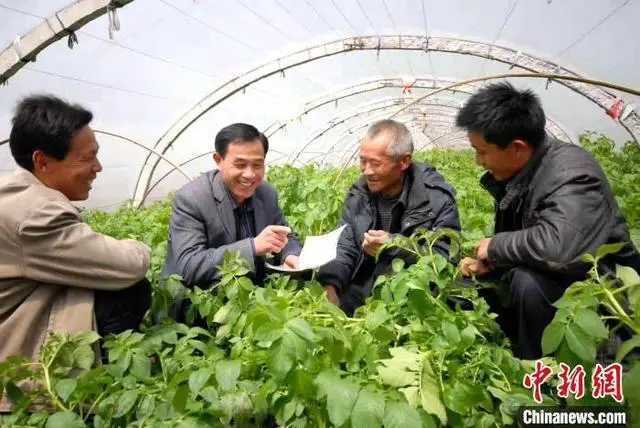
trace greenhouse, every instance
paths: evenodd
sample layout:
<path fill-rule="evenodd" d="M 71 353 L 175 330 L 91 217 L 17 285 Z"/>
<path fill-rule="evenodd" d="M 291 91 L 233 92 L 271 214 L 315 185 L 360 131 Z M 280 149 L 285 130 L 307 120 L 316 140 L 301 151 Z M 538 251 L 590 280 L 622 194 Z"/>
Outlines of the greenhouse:
<path fill-rule="evenodd" d="M 640 0 L 449 0 L 228 0 L 0 0 L 0 324 L 0 426 L 66 427 L 130 427 L 493 427 L 561 423 L 583 426 L 640 426 L 640 32 Z M 535 126 L 517 118 L 540 111 L 540 146 L 521 133 Z M 514 108 L 486 98 L 507 89 L 521 102 Z M 72 160 L 77 145 L 98 142 L 99 152 Z M 262 154 L 257 164 L 238 166 L 231 149 L 243 155 Z M 389 170 L 376 164 L 380 138 L 391 135 L 393 142 L 382 148 Z M 345 303 L 362 275 L 358 290 L 357 303 Z M 250 180 L 246 168 L 263 170 Z M 526 295 L 524 282 L 537 291 Z"/>

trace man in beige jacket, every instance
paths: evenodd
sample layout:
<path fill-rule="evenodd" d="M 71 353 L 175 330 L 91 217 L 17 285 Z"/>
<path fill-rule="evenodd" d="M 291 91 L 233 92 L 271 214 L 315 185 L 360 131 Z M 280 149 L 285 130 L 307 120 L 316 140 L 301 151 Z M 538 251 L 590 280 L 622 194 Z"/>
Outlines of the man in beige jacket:
<path fill-rule="evenodd" d="M 12 175 L 0 177 L 0 362 L 12 355 L 22 355 L 34 359 L 38 358 L 41 345 L 50 333 L 97 331 L 101 336 L 138 328 L 150 303 L 151 288 L 145 277 L 150 264 L 150 247 L 133 240 L 118 240 L 95 232 L 84 222 L 71 201 L 87 200 L 93 181 L 102 168 L 97 158 L 98 144 L 90 127 L 92 113 L 79 106 L 71 105 L 57 98 L 48 96 L 31 96 L 19 103 L 12 124 L 10 147 L 12 155 L 19 167 Z"/>

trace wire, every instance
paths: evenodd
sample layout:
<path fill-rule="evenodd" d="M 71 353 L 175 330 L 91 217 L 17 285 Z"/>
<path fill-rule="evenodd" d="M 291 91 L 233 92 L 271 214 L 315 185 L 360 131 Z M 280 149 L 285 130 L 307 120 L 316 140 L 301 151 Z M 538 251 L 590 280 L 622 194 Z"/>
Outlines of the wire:
<path fill-rule="evenodd" d="M 393 19 L 387 4 L 385 0 L 382 0 L 385 9 L 395 31 L 397 35 L 401 38 L 399 29 Z M 402 53 L 402 54 L 406 61 L 412 77 L 415 77 L 415 74 L 412 68 L 412 66 L 409 58 L 407 54 L 406 53 Z"/>
<path fill-rule="evenodd" d="M 493 48 L 496 42 L 509 21 L 519 2 L 519 0 L 516 0 L 511 7 L 507 13 L 504 19 L 502 24 L 492 41 L 487 54 L 487 58 L 484 59 L 481 64 L 479 75 L 481 75 L 484 73 L 484 69 L 486 64 L 489 59 L 488 56 L 490 56 Z M 480 84 L 483 86 L 487 83 L 484 81 Z"/>
<path fill-rule="evenodd" d="M 283 6 L 279 0 L 275 0 L 278 6 L 286 13 L 299 25 L 307 31 L 311 36 L 315 35 L 309 28 L 298 20 L 288 9 Z"/>
<path fill-rule="evenodd" d="M 627 0 L 617 7 L 611 12 L 603 18 L 598 22 L 590 29 L 576 40 L 570 44 L 556 55 L 556 59 L 562 55 L 567 52 L 574 47 L 580 42 L 590 35 L 594 31 L 603 24 L 611 17 L 628 4 L 631 0 Z"/>
<path fill-rule="evenodd" d="M 178 102 L 182 103 L 185 100 L 179 100 L 161 96 L 146 93 L 133 90 L 126 89 L 114 86 L 95 82 L 73 77 L 46 71 L 36 69 L 25 66 L 24 68 L 29 71 L 51 76 L 63 79 L 77 82 L 91 85 L 104 88 L 147 97 L 162 100 L 174 102 Z"/>
<path fill-rule="evenodd" d="M 336 3 L 335 0 L 331 0 L 332 3 L 334 7 L 339 13 L 351 29 L 356 36 L 358 33 L 358 31 L 356 29 L 348 19 L 343 12 Z"/>
<path fill-rule="evenodd" d="M 376 34 L 380 34 L 380 33 L 375 26 L 363 7 L 362 6 L 359 0 L 356 0 L 358 6 L 365 17 Z"/>
<path fill-rule="evenodd" d="M 283 31 L 282 30 L 282 29 L 276 26 L 271 22 L 267 20 L 261 15 L 257 13 L 251 8 L 249 7 L 240 0 L 237 0 L 237 3 L 244 7 L 247 10 L 262 21 L 272 28 L 278 32 L 284 37 L 291 40 L 295 41 L 295 39 L 288 34 Z"/>
<path fill-rule="evenodd" d="M 425 0 L 422 1 L 422 6 L 423 18 L 425 30 L 425 34 L 427 41 L 428 42 L 430 35 L 429 36 L 428 22 L 425 3 L 427 1 Z M 431 69 L 430 72 L 432 76 L 435 76 L 435 70 L 433 65 L 432 56 L 430 49 L 429 50 L 427 45 L 428 52 L 427 50 L 428 59 L 430 64 Z"/>
<path fill-rule="evenodd" d="M 146 57 L 152 59 L 171 65 L 176 66 L 189 71 L 205 76 L 214 78 L 223 79 L 223 77 L 189 67 L 189 66 L 154 55 L 129 47 L 121 44 L 117 42 L 112 41 L 84 32 L 78 32 L 81 34 L 90 38 L 104 42 L 108 44 L 116 46 L 123 49 Z"/>
<path fill-rule="evenodd" d="M 228 34 L 225 32 L 214 27 L 202 20 L 167 2 L 166 0 L 157 0 L 159 1 L 167 6 L 172 8 L 182 14 L 219 34 L 220 34 L 232 40 L 241 45 L 253 50 L 259 50 L 252 46 L 245 43 L 233 36 Z"/>
<path fill-rule="evenodd" d="M 19 9 L 7 6 L 0 4 L 0 9 L 4 9 L 12 11 L 17 13 L 36 18 L 42 19 L 42 17 Z"/>
<path fill-rule="evenodd" d="M 329 30 L 333 32 L 337 35 L 339 35 L 339 34 L 328 22 L 315 8 L 309 1 L 310 0 L 305 0 L 305 1 L 309 7 L 313 10 L 317 17 L 321 19 L 329 29 Z"/>

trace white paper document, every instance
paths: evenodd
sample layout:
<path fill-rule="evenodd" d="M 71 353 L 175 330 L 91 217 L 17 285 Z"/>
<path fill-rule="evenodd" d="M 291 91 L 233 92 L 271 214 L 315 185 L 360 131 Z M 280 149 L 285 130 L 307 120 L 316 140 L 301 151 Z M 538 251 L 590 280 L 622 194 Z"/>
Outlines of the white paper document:
<path fill-rule="evenodd" d="M 331 261 L 336 257 L 339 238 L 345 226 L 342 226 L 326 234 L 318 236 L 308 236 L 305 241 L 304 245 L 299 256 L 299 264 L 297 269 L 293 269 L 285 265 L 275 266 L 266 262 L 265 264 L 268 268 L 279 271 L 288 272 L 297 272 L 317 268 Z"/>

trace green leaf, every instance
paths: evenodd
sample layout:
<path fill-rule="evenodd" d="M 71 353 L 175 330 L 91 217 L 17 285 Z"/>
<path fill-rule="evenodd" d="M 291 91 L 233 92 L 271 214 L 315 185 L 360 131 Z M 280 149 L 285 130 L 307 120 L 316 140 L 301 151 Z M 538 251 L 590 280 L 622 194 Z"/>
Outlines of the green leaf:
<path fill-rule="evenodd" d="M 130 372 L 136 376 L 144 379 L 150 377 L 151 365 L 149 358 L 145 355 L 141 353 L 135 353 L 132 358 L 132 362 Z"/>
<path fill-rule="evenodd" d="M 337 375 L 330 371 L 324 371 L 317 376 L 315 381 L 322 394 L 327 396 L 327 409 L 331 423 L 336 426 L 342 426 L 349 418 L 355 403 L 358 397 L 359 389 L 358 385 L 346 379 L 342 379 Z"/>
<path fill-rule="evenodd" d="M 77 344 L 80 345 L 90 345 L 100 339 L 100 336 L 97 332 L 93 331 L 89 331 L 82 333 L 77 336 Z"/>
<path fill-rule="evenodd" d="M 208 368 L 203 368 L 191 373 L 188 383 L 191 391 L 194 395 L 197 395 L 210 378 L 212 374 L 212 370 Z"/>
<path fill-rule="evenodd" d="M 565 337 L 568 346 L 572 353 L 573 353 L 584 362 L 591 362 L 595 361 L 596 351 L 595 345 L 591 339 L 570 325 L 566 328 Z"/>
<path fill-rule="evenodd" d="M 385 384 L 396 387 L 400 387 L 417 384 L 418 380 L 418 375 L 416 372 L 408 371 L 404 368 L 397 365 L 393 365 L 389 367 L 385 366 L 378 366 L 378 372 L 381 379 Z"/>
<path fill-rule="evenodd" d="M 424 410 L 431 414 L 436 415 L 440 420 L 442 424 L 447 425 L 447 416 L 444 404 L 441 398 L 439 382 L 431 366 L 429 359 L 426 356 L 423 360 L 423 364 L 421 376 L 420 392 L 421 404 Z"/>
<path fill-rule="evenodd" d="M 292 387 L 293 393 L 298 396 L 305 398 L 314 398 L 315 393 L 316 389 L 313 382 L 313 376 L 305 370 L 296 370 L 294 375 L 294 379 Z"/>
<path fill-rule="evenodd" d="M 625 243 L 623 242 L 618 242 L 620 243 L 616 243 L 604 245 L 597 250 L 596 255 L 596 259 L 600 259 L 607 255 L 612 254 L 618 253 L 625 245 Z"/>
<path fill-rule="evenodd" d="M 253 340 L 264 343 L 267 347 L 277 340 L 281 337 L 283 333 L 283 329 L 281 325 L 274 322 L 267 322 L 259 327 L 254 333 Z"/>
<path fill-rule="evenodd" d="M 375 311 L 368 314 L 365 319 L 365 326 L 368 330 L 373 331 L 382 324 L 390 318 L 384 306 L 380 305 Z"/>
<path fill-rule="evenodd" d="M 616 270 L 617 277 L 621 279 L 624 285 L 630 287 L 627 291 L 631 308 L 635 311 L 636 317 L 640 317 L 640 313 L 638 313 L 640 306 L 640 275 L 633 269 L 629 267 L 617 265 Z"/>
<path fill-rule="evenodd" d="M 640 285 L 640 276 L 633 268 L 625 266 L 616 265 L 616 275 L 623 283 L 626 286 Z"/>
<path fill-rule="evenodd" d="M 390 402 L 386 404 L 385 415 L 383 422 L 385 428 L 421 428 L 422 424 L 420 415 L 417 410 L 405 402 Z"/>
<path fill-rule="evenodd" d="M 443 319 L 442 324 L 442 328 L 444 336 L 450 344 L 457 345 L 460 341 L 460 336 L 457 326 L 452 323 Z"/>
<path fill-rule="evenodd" d="M 85 428 L 85 424 L 78 414 L 70 412 L 59 412 L 52 415 L 48 418 L 46 423 L 45 428 Z"/>
<path fill-rule="evenodd" d="M 469 324 L 462 330 L 460 335 L 461 337 L 461 343 L 465 348 L 472 345 L 475 340 L 476 336 L 476 331 L 477 331 L 472 324 Z"/>
<path fill-rule="evenodd" d="M 557 322 L 553 322 L 545 328 L 543 333 L 542 340 L 542 349 L 543 355 L 548 355 L 554 352 L 560 345 L 562 341 L 565 336 L 566 324 Z"/>
<path fill-rule="evenodd" d="M 640 335 L 635 335 L 630 339 L 622 343 L 619 348 L 616 354 L 616 362 L 621 362 L 627 354 L 637 347 L 640 347 Z"/>
<path fill-rule="evenodd" d="M 95 355 L 90 345 L 82 345 L 73 350 L 73 358 L 76 363 L 76 366 L 80 368 L 85 370 L 89 370 L 93 364 L 95 359 Z"/>
<path fill-rule="evenodd" d="M 382 427 L 382 421 L 385 415 L 385 402 L 384 397 L 372 391 L 363 388 L 359 393 L 351 414 L 351 422 L 352 428 L 377 428 Z"/>
<path fill-rule="evenodd" d="M 404 267 L 405 263 L 403 259 L 398 258 L 394 258 L 392 262 L 392 268 L 393 272 L 397 273 L 401 271 Z"/>
<path fill-rule="evenodd" d="M 234 387 L 236 382 L 240 375 L 241 371 L 241 362 L 237 360 L 222 360 L 217 362 L 215 372 L 215 376 L 219 386 L 222 390 L 226 391 L 230 391 Z"/>
<path fill-rule="evenodd" d="M 184 412 L 189 395 L 189 388 L 186 384 L 178 388 L 175 393 L 172 401 L 172 405 L 176 412 L 180 413 Z"/>
<path fill-rule="evenodd" d="M 155 408 L 155 398 L 149 395 L 145 395 L 141 400 L 136 411 L 136 418 L 140 420 L 152 416 Z"/>
<path fill-rule="evenodd" d="M 218 394 L 215 388 L 211 386 L 207 386 L 200 391 L 200 396 L 202 396 L 207 402 L 211 403 L 215 403 L 218 399 Z"/>
<path fill-rule="evenodd" d="M 591 254 L 583 254 L 580 256 L 580 260 L 591 265 L 595 264 L 595 259 L 593 255 Z"/>
<path fill-rule="evenodd" d="M 5 388 L 8 396 L 12 402 L 17 403 L 22 399 L 25 395 L 21 389 L 20 389 L 14 382 L 10 381 L 5 384 Z"/>
<path fill-rule="evenodd" d="M 588 309 L 577 309 L 574 315 L 573 321 L 580 326 L 583 331 L 594 337 L 605 339 L 609 337 L 609 332 L 605 325 L 597 313 Z"/>
<path fill-rule="evenodd" d="M 114 413 L 114 417 L 117 418 L 121 417 L 127 414 L 134 406 L 138 397 L 138 393 L 134 390 L 126 390 L 120 397 L 117 401 L 116 410 Z"/>
<path fill-rule="evenodd" d="M 68 399 L 75 389 L 77 385 L 77 379 L 62 379 L 56 383 L 55 388 L 57 393 L 63 402 L 67 402 Z"/>
<path fill-rule="evenodd" d="M 309 341 L 315 341 L 316 339 L 312 329 L 308 322 L 302 319 L 298 318 L 290 319 L 287 324 L 288 328 L 302 338 Z"/>
<path fill-rule="evenodd" d="M 224 324 L 228 322 L 229 314 L 233 306 L 231 303 L 227 303 L 227 304 L 219 309 L 215 314 L 213 320 L 213 322 L 220 324 Z"/>
<path fill-rule="evenodd" d="M 287 348 L 282 341 L 275 346 L 274 346 L 269 354 L 267 364 L 269 368 L 273 373 L 277 379 L 284 379 L 293 366 L 294 361 L 292 356 Z"/>

